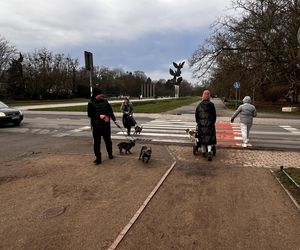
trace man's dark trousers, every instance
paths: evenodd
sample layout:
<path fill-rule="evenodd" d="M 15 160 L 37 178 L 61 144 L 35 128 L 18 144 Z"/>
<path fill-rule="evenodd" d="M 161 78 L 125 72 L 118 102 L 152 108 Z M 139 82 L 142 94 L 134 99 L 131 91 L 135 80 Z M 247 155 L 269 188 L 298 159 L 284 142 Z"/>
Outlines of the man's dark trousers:
<path fill-rule="evenodd" d="M 108 127 L 94 127 L 93 130 L 94 147 L 94 151 L 96 158 L 101 159 L 101 153 L 100 149 L 101 145 L 101 136 L 102 136 L 105 142 L 107 152 L 110 157 L 112 154 L 112 146 L 111 135 L 111 131 L 110 126 Z"/>

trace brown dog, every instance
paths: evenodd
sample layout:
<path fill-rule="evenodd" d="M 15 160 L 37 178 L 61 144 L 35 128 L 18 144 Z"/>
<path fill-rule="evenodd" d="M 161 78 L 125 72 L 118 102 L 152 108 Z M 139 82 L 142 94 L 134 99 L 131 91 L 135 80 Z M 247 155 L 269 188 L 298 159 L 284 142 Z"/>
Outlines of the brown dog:
<path fill-rule="evenodd" d="M 192 130 L 188 128 L 189 129 L 185 129 L 185 131 L 189 136 L 189 138 L 193 141 L 194 141 L 197 134 L 198 133 L 194 130 Z"/>
<path fill-rule="evenodd" d="M 143 159 L 142 160 L 143 163 L 148 163 L 150 159 L 152 152 L 152 150 L 150 146 L 149 148 L 146 146 L 142 146 L 140 153 L 139 160 Z"/>
<path fill-rule="evenodd" d="M 125 150 L 125 154 L 129 153 L 130 154 L 131 154 L 130 149 L 135 146 L 135 140 L 130 140 L 130 142 L 121 142 L 118 144 L 117 145 L 119 149 L 121 155 L 123 153 L 123 149 Z"/>

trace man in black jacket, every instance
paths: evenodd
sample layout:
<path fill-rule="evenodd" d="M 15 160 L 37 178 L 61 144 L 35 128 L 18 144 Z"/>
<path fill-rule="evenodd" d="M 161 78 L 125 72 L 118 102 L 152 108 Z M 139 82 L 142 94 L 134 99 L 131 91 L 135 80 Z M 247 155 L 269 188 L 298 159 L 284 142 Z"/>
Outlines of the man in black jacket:
<path fill-rule="evenodd" d="M 112 150 L 111 132 L 111 128 L 110 119 L 117 125 L 116 119 L 112 109 L 110 105 L 106 99 L 104 99 L 104 96 L 101 90 L 97 88 L 93 89 L 93 94 L 88 104 L 88 117 L 90 117 L 93 137 L 94 143 L 94 153 L 96 157 L 94 162 L 96 165 L 101 164 L 101 150 L 100 152 L 101 144 L 101 135 L 105 142 L 106 148 L 109 158 L 109 159 L 113 159 Z"/>
<path fill-rule="evenodd" d="M 195 112 L 195 116 L 198 128 L 198 136 L 199 144 L 201 144 L 201 147 L 203 156 L 206 156 L 206 148 L 208 152 L 208 160 L 211 161 L 212 159 L 212 147 L 217 143 L 216 136 L 215 121 L 216 123 L 216 110 L 214 105 L 210 100 L 210 94 L 209 90 L 205 90 L 203 93 L 202 97 L 202 101 L 200 103 L 197 107 Z"/>

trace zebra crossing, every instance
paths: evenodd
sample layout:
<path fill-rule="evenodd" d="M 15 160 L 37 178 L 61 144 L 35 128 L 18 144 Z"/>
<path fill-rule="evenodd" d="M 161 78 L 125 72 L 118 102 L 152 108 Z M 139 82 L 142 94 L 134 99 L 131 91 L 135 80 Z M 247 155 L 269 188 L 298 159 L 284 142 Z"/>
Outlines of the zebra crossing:
<path fill-rule="evenodd" d="M 189 129 L 194 130 L 196 129 L 196 123 L 192 122 L 177 120 L 168 120 L 170 121 L 156 119 L 140 125 L 144 127 L 140 135 L 134 135 L 134 137 L 140 140 L 144 140 L 159 143 L 165 143 L 184 144 L 191 145 L 195 143 L 193 139 L 187 134 L 185 130 L 189 128 Z M 241 147 L 242 143 L 241 131 L 239 124 L 224 122 L 216 122 L 217 141 L 217 145 L 223 147 Z M 115 134 L 111 134 L 113 139 L 124 139 L 124 131 L 120 131 Z"/>
<path fill-rule="evenodd" d="M 191 121 L 169 120 L 155 119 L 138 125 L 144 126 L 143 127 L 141 134 L 133 135 L 128 137 L 126 134 L 126 129 L 122 128 L 120 129 L 112 125 L 112 140 L 136 139 L 149 142 L 158 143 L 189 145 L 193 145 L 196 141 L 186 133 L 186 129 L 196 130 L 196 123 Z M 43 128 L 39 127 L 31 128 L 21 127 L 5 128 L 0 131 L 5 132 L 34 134 L 41 135 L 48 135 L 59 138 L 68 137 L 91 137 L 91 130 L 90 126 L 79 126 L 73 125 L 71 126 L 58 126 Z M 242 139 L 239 124 L 232 124 L 225 122 L 216 122 L 217 141 L 217 145 L 221 147 L 241 147 Z"/>
<path fill-rule="evenodd" d="M 152 120 L 143 120 L 140 125 L 144 127 L 141 133 L 132 137 L 127 137 L 125 128 L 120 129 L 112 124 L 111 128 L 113 140 L 126 140 L 132 138 L 147 142 L 171 144 L 188 145 L 192 146 L 195 143 L 186 132 L 186 129 L 196 130 L 196 122 L 189 120 L 172 120 L 161 118 L 157 118 Z M 50 120 L 39 117 L 30 119 L 19 127 L 3 126 L 0 129 L 0 134 L 11 133 L 21 133 L 31 135 L 49 136 L 58 138 L 71 137 L 91 137 L 91 130 L 88 119 L 60 119 Z M 251 140 L 256 147 L 263 147 L 271 148 L 276 147 L 277 144 L 286 147 L 297 148 L 297 143 L 299 143 L 300 127 L 297 125 L 293 126 L 287 125 L 263 125 L 255 125 L 251 131 Z M 232 123 L 219 119 L 216 124 L 217 140 L 217 147 L 238 148 L 242 147 L 242 137 L 239 123 Z"/>

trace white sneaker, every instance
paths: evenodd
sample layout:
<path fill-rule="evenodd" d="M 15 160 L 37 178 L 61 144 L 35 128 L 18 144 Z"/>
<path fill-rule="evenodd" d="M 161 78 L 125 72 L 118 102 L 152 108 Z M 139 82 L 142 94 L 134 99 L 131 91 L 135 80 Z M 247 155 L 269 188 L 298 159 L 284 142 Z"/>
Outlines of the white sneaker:
<path fill-rule="evenodd" d="M 247 144 L 245 142 L 244 144 L 243 142 L 242 147 L 247 148 Z"/>

